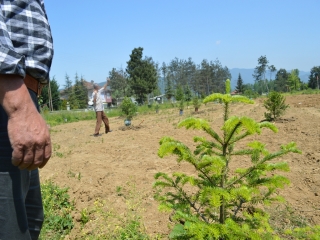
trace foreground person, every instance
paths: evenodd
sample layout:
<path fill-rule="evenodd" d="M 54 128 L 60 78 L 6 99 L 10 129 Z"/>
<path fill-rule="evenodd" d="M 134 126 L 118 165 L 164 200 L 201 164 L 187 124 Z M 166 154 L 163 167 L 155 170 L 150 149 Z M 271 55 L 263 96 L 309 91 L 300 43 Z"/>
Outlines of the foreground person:
<path fill-rule="evenodd" d="M 45 166 L 51 155 L 51 141 L 48 127 L 39 112 L 37 97 L 40 93 L 42 86 L 48 83 L 50 70 L 53 54 L 53 43 L 50 28 L 42 0 L 13 0 L 0 2 L 0 90 L 0 240 L 33 240 L 38 239 L 44 218 L 38 169 Z"/>

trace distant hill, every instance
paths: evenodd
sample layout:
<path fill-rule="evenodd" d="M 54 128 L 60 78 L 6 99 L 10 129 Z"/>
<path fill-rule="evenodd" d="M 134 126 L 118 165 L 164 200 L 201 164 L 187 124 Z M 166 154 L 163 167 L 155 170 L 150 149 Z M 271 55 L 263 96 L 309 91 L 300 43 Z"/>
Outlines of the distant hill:
<path fill-rule="evenodd" d="M 240 72 L 241 76 L 241 77 L 245 85 L 246 84 L 250 83 L 252 84 L 254 83 L 253 72 L 254 74 L 254 69 L 247 69 L 237 68 L 233 68 L 228 70 L 230 71 L 232 77 L 231 80 L 231 87 L 234 89 L 236 85 L 238 78 Z M 304 82 L 308 82 L 310 73 L 311 72 L 299 71 L 299 75 L 300 79 Z M 270 74 L 267 70 L 266 76 L 268 80 L 270 78 Z M 272 74 L 272 79 L 274 79 L 276 72 Z M 287 70 L 287 72 L 291 73 L 291 70 Z"/>

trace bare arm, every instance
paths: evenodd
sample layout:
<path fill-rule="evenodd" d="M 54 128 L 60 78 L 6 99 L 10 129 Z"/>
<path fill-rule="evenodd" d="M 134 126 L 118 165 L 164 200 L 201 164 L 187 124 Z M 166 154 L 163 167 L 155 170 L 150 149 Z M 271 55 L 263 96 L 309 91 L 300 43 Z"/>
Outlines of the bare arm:
<path fill-rule="evenodd" d="M 13 149 L 12 156 L 12 164 L 19 167 L 21 169 L 26 169 L 31 170 L 44 167 L 51 156 L 51 151 L 52 153 L 50 136 L 48 128 L 44 120 L 37 110 L 29 94 L 28 90 L 24 84 L 21 76 L 15 75 L 0 75 L 0 104 L 2 105 L 8 116 L 8 133 L 10 142 Z"/>
<path fill-rule="evenodd" d="M 105 89 L 106 89 L 108 85 L 108 81 L 111 79 L 107 78 L 106 84 L 102 87 Z"/>

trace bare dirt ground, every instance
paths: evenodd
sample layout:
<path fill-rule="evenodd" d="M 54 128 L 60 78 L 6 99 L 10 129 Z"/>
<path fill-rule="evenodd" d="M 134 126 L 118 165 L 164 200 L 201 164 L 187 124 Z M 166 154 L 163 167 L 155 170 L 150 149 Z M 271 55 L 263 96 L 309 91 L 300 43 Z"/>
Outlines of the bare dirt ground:
<path fill-rule="evenodd" d="M 185 109 L 183 116 L 179 116 L 179 109 L 162 110 L 157 114 L 139 115 L 133 119 L 131 128 L 125 128 L 123 118 L 109 118 L 111 128 L 113 132 L 96 137 L 92 136 L 95 125 L 95 120 L 69 123 L 51 128 L 52 140 L 54 147 L 53 156 L 45 168 L 40 171 L 42 181 L 50 179 L 61 187 L 69 187 L 70 198 L 75 201 L 76 208 L 73 215 L 76 221 L 79 220 L 79 213 L 82 209 L 92 207 L 97 199 L 103 199 L 121 214 L 125 209 L 125 197 L 119 193 L 119 187 L 125 186 L 127 182 L 134 182 L 137 192 L 141 198 L 143 221 L 148 233 L 168 233 L 168 214 L 158 212 L 158 204 L 153 198 L 154 191 L 152 187 L 155 173 L 160 172 L 171 173 L 175 171 L 194 171 L 189 166 L 177 164 L 174 156 L 161 159 L 157 155 L 160 139 L 164 136 L 170 136 L 182 141 L 192 149 L 195 145 L 192 140 L 193 136 L 202 135 L 206 136 L 202 132 L 176 128 L 177 123 L 185 117 L 192 115 L 209 120 L 216 130 L 220 128 L 222 121 L 222 108 L 220 104 L 211 103 L 200 107 L 199 113 L 195 115 L 193 108 Z M 320 224 L 320 95 L 286 96 L 286 102 L 290 107 L 282 118 L 274 123 L 280 131 L 276 134 L 266 129 L 260 136 L 250 137 L 266 144 L 268 150 L 277 151 L 280 145 L 295 141 L 302 154 L 292 154 L 286 155 L 279 160 L 289 162 L 290 172 L 282 174 L 290 178 L 291 184 L 279 192 L 285 197 L 296 213 L 302 216 L 314 224 Z M 258 121 L 263 120 L 265 110 L 262 99 L 258 99 L 252 105 L 235 104 L 231 106 L 231 115 L 246 115 Z M 79 223 L 72 231 L 68 239 L 77 239 L 82 230 Z"/>

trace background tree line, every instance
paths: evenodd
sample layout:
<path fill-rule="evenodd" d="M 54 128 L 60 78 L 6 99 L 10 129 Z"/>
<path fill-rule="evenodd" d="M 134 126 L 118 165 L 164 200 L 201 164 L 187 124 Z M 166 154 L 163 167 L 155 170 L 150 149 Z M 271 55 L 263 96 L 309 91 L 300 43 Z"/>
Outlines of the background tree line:
<path fill-rule="evenodd" d="M 52 102 L 52 110 L 66 110 L 67 103 L 69 104 L 71 109 L 82 109 L 87 108 L 88 98 L 88 90 L 85 84 L 85 80 L 81 75 L 80 79 L 77 73 L 75 75 L 74 83 L 70 78 L 68 74 L 65 75 L 65 83 L 63 91 L 59 91 L 59 85 L 54 76 L 50 81 L 50 90 L 48 85 L 45 86 L 42 91 L 40 101 L 40 108 L 47 108 L 50 110 Z M 62 94 L 65 99 L 62 99 Z M 50 98 L 50 92 L 51 94 L 51 101 Z"/>
<path fill-rule="evenodd" d="M 282 92 L 288 92 L 304 90 L 309 88 L 312 89 L 319 89 L 318 83 L 317 76 L 320 72 L 320 66 L 312 68 L 310 72 L 309 79 L 308 83 L 302 82 L 299 76 L 299 69 L 293 69 L 289 72 L 285 69 L 281 67 L 278 71 L 274 65 L 269 65 L 268 66 L 269 62 L 266 56 L 262 56 L 258 58 L 258 64 L 255 68 L 253 76 L 256 81 L 252 84 L 245 84 L 240 74 L 239 74 L 237 82 L 236 89 L 238 92 L 243 93 L 260 94 L 267 93 L 271 91 Z"/>
<path fill-rule="evenodd" d="M 224 85 L 226 79 L 231 79 L 231 75 L 228 67 L 222 65 L 217 58 L 215 61 L 203 60 L 198 64 L 193 61 L 192 58 L 184 59 L 175 58 L 168 63 L 163 62 L 161 65 L 155 62 L 151 57 L 143 56 L 143 47 L 133 48 L 125 69 L 121 68 L 119 69 L 113 68 L 109 73 L 110 80 L 109 85 L 112 91 L 112 98 L 135 97 L 140 104 L 148 102 L 148 96 L 157 96 L 163 93 L 169 100 L 173 99 L 190 101 L 192 96 L 203 98 L 214 92 L 219 93 L 224 93 Z M 246 79 L 242 79 L 240 72 L 235 90 L 240 94 L 253 95 L 260 95 L 271 91 L 284 92 L 304 90 L 308 88 L 313 89 L 319 89 L 319 80 L 316 75 L 320 73 L 320 66 L 316 66 L 311 69 L 308 83 L 303 83 L 299 77 L 299 69 L 294 69 L 289 72 L 283 68 L 277 69 L 274 65 L 270 65 L 266 56 L 262 56 L 258 58 L 258 64 L 255 69 L 253 76 L 255 80 L 253 84 L 249 83 L 245 84 Z M 60 99 L 59 86 L 55 78 L 52 78 L 50 84 L 53 110 L 66 109 L 66 102 L 69 102 L 71 108 L 76 109 L 87 108 L 88 96 L 88 91 L 83 76 L 79 77 L 76 72 L 74 83 L 66 73 L 64 89 L 62 93 L 66 98 L 62 102 Z M 47 107 L 50 100 L 48 86 L 42 90 L 42 105 Z"/>
<path fill-rule="evenodd" d="M 223 67 L 217 59 L 215 62 L 204 60 L 199 64 L 194 63 L 190 57 L 186 60 L 176 58 L 168 63 L 164 63 L 160 66 L 158 63 L 154 62 L 152 58 L 147 56 L 143 57 L 143 48 L 134 48 L 127 64 L 126 70 L 113 68 L 109 73 L 110 83 L 109 83 L 112 90 L 112 96 L 117 98 L 127 96 L 135 96 L 140 104 L 146 102 L 148 94 L 156 95 L 165 94 L 166 98 L 171 100 L 174 96 L 178 101 L 181 97 L 181 91 L 183 96 L 188 98 L 192 95 L 204 97 L 213 92 L 224 92 L 224 82 L 226 79 L 232 77 L 227 67 Z"/>

